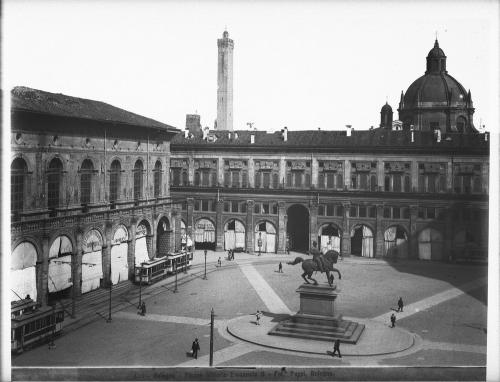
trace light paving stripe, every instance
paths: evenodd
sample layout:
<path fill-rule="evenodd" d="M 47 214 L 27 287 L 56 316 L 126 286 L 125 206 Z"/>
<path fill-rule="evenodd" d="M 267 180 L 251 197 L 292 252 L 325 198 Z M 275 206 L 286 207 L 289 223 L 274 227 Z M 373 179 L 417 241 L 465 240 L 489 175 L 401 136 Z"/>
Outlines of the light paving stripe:
<path fill-rule="evenodd" d="M 217 351 L 213 354 L 213 361 L 214 365 L 216 365 L 236 358 L 246 354 L 254 350 L 252 346 L 246 343 L 238 343 Z M 209 355 L 198 356 L 198 359 L 193 359 L 182 363 L 177 365 L 178 366 L 184 367 L 205 366 L 209 366 Z"/>
<path fill-rule="evenodd" d="M 466 352 L 486 354 L 487 352 L 487 346 L 475 345 L 461 344 L 442 342 L 437 342 L 425 341 L 422 346 L 427 349 L 435 349 L 449 351 L 455 351 Z"/>
<path fill-rule="evenodd" d="M 465 284 L 459 287 L 455 287 L 429 297 L 403 307 L 405 311 L 397 313 L 397 320 L 405 318 L 439 304 L 457 297 L 481 286 L 487 282 L 487 278 L 481 278 Z M 373 318 L 373 320 L 384 322 L 388 322 L 389 318 L 393 311 L 390 311 L 379 316 Z"/>
<path fill-rule="evenodd" d="M 174 323 L 195 325 L 202 326 L 206 326 L 210 325 L 210 318 L 203 319 L 199 318 L 195 318 L 182 316 L 174 316 L 155 314 L 147 314 L 144 316 L 138 315 L 137 313 L 127 312 L 121 311 L 114 314 L 113 317 L 126 319 L 137 320 L 144 320 L 160 322 Z M 217 322 L 214 323 L 217 324 Z"/>
<path fill-rule="evenodd" d="M 273 313 L 288 314 L 293 314 L 290 310 L 279 297 L 270 286 L 258 272 L 251 264 L 240 264 L 240 268 L 265 305 L 269 312 Z"/>

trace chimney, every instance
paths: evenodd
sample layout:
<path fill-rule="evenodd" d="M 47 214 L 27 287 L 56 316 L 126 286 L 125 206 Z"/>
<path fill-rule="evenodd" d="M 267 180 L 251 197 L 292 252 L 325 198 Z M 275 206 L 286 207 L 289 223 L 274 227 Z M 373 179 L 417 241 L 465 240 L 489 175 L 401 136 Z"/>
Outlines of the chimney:
<path fill-rule="evenodd" d="M 346 125 L 347 130 L 346 131 L 347 136 L 350 137 L 351 135 L 351 133 L 352 125 Z"/>
<path fill-rule="evenodd" d="M 208 136 L 209 129 L 208 126 L 204 128 L 203 131 L 203 140 L 207 140 Z"/>
<path fill-rule="evenodd" d="M 411 137 L 411 142 L 414 143 L 414 125 L 410 125 Z"/>
<path fill-rule="evenodd" d="M 285 126 L 283 130 L 283 139 L 286 143 L 288 136 L 288 130 L 286 126 Z"/>
<path fill-rule="evenodd" d="M 321 131 L 321 128 L 320 127 L 316 128 L 319 130 L 317 131 Z"/>

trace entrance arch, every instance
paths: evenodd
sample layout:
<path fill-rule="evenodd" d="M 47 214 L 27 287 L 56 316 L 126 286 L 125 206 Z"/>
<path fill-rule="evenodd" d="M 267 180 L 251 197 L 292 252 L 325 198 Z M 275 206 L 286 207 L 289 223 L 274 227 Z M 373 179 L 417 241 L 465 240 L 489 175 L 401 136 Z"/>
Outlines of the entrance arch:
<path fill-rule="evenodd" d="M 389 257 L 407 257 L 407 247 L 408 237 L 405 230 L 400 226 L 390 226 L 384 233 L 384 256 Z"/>
<path fill-rule="evenodd" d="M 127 228 L 123 225 L 119 225 L 114 233 L 113 238 L 111 244 L 111 279 L 113 286 L 123 281 L 128 280 L 128 232 Z"/>
<path fill-rule="evenodd" d="M 72 258 L 73 248 L 70 239 L 66 236 L 58 236 L 53 242 L 49 249 L 48 287 L 49 299 L 54 298 L 62 298 L 68 296 L 69 288 L 73 285 L 72 280 Z"/>
<path fill-rule="evenodd" d="M 170 246 L 172 230 L 170 228 L 170 222 L 166 217 L 162 217 L 159 222 L 157 228 L 157 240 L 156 253 L 157 251 L 156 257 L 162 257 L 166 256 L 170 250 Z"/>
<path fill-rule="evenodd" d="M 32 243 L 25 241 L 16 246 L 16 247 L 12 253 L 10 281 L 11 291 L 10 293 L 12 302 L 13 301 L 24 299 L 28 294 L 32 300 L 36 301 L 37 295 L 36 272 L 37 251 L 35 247 Z"/>
<path fill-rule="evenodd" d="M 309 212 L 307 208 L 300 204 L 294 204 L 288 208 L 287 213 L 288 218 L 287 221 L 287 233 L 289 241 L 289 248 L 296 251 L 305 252 L 309 250 Z"/>
<path fill-rule="evenodd" d="M 216 242 L 215 227 L 213 222 L 205 218 L 203 218 L 198 220 L 195 224 L 195 249 L 206 249 L 215 250 Z"/>
<path fill-rule="evenodd" d="M 149 261 L 150 257 L 149 252 L 148 237 L 151 233 L 149 224 L 145 219 L 139 223 L 136 230 L 135 247 L 134 257 L 135 259 L 135 266 L 140 266 L 144 262 Z"/>
<path fill-rule="evenodd" d="M 328 250 L 334 250 L 340 253 L 341 249 L 341 235 L 340 230 L 335 224 L 331 223 L 326 223 L 321 226 L 318 231 L 318 240 L 320 251 L 325 254 Z"/>
<path fill-rule="evenodd" d="M 101 233 L 95 229 L 91 229 L 83 238 L 82 272 L 82 286 L 81 292 L 85 293 L 100 287 L 103 276 L 102 261 L 102 249 L 103 241 Z"/>
<path fill-rule="evenodd" d="M 276 231 L 275 227 L 271 222 L 267 221 L 263 221 L 255 226 L 255 230 L 254 251 L 258 252 L 259 250 L 258 241 L 260 237 L 261 243 L 260 251 L 270 253 L 276 253 Z"/>
<path fill-rule="evenodd" d="M 443 244 L 443 240 L 441 232 L 434 228 L 424 228 L 420 233 L 418 237 L 418 251 L 419 259 L 428 260 L 438 260 L 442 258 Z"/>
<path fill-rule="evenodd" d="M 358 224 L 353 227 L 351 231 L 351 254 L 364 257 L 374 257 L 373 248 L 373 233 L 372 229 L 367 226 L 363 224 Z"/>
<path fill-rule="evenodd" d="M 246 247 L 245 242 L 245 227 L 241 221 L 235 219 L 231 219 L 225 224 L 224 229 L 224 250 L 235 249 L 240 249 L 245 250 Z"/>

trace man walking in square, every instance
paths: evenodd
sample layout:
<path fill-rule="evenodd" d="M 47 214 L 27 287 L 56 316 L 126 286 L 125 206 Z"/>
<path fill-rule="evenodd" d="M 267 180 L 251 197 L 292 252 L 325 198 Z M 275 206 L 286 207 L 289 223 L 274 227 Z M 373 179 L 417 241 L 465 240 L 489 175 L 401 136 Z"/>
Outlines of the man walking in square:
<path fill-rule="evenodd" d="M 392 313 L 390 318 L 391 324 L 391 328 L 394 328 L 395 327 L 396 319 L 396 315 L 395 317 L 394 313 Z"/>
<path fill-rule="evenodd" d="M 279 267 L 279 273 L 283 273 L 282 268 L 282 264 L 280 260 Z"/>
<path fill-rule="evenodd" d="M 336 339 L 334 343 L 333 354 L 332 352 L 332 356 L 333 358 L 338 351 L 338 353 L 339 358 L 342 358 L 340 351 L 340 340 L 338 339 Z"/>
<path fill-rule="evenodd" d="M 403 312 L 403 306 L 404 306 L 403 302 L 402 297 L 399 297 L 398 304 L 398 308 L 397 312 Z"/>
<path fill-rule="evenodd" d="M 196 338 L 192 345 L 192 357 L 196 359 L 197 359 L 198 351 L 200 350 L 200 346 L 198 340 L 198 338 Z"/>

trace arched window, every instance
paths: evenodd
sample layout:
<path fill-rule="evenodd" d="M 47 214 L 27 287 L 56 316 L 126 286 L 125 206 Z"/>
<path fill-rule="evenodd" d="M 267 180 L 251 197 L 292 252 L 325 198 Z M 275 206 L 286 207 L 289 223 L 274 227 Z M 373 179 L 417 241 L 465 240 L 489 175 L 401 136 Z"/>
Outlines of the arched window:
<path fill-rule="evenodd" d="M 464 117 L 461 116 L 457 118 L 456 126 L 457 130 L 459 133 L 463 133 L 466 131 L 467 121 Z"/>
<path fill-rule="evenodd" d="M 59 207 L 60 201 L 60 192 L 62 177 L 62 171 L 63 167 L 62 163 L 58 158 L 54 158 L 50 162 L 47 173 L 47 185 L 48 189 L 47 196 L 47 203 L 49 209 L 55 209 Z"/>
<path fill-rule="evenodd" d="M 377 191 L 377 180 L 375 175 L 371 175 L 370 180 L 370 190 L 373 191 Z"/>
<path fill-rule="evenodd" d="M 319 173 L 318 176 L 318 188 L 325 188 L 325 177 L 323 173 Z"/>
<path fill-rule="evenodd" d="M 27 171 L 27 166 L 25 161 L 21 158 L 16 158 L 11 165 L 11 213 L 22 212 L 25 196 L 25 182 Z"/>
<path fill-rule="evenodd" d="M 90 204 L 91 200 L 92 175 L 93 171 L 93 165 L 91 159 L 85 159 L 81 165 L 80 174 L 80 201 L 82 205 Z"/>
<path fill-rule="evenodd" d="M 337 179 L 336 186 L 338 189 L 342 189 L 343 187 L 343 175 L 341 174 L 337 174 Z"/>
<path fill-rule="evenodd" d="M 182 173 L 182 185 L 187 186 L 188 184 L 188 174 L 186 170 L 185 169 Z"/>
<path fill-rule="evenodd" d="M 404 178 L 404 191 L 407 192 L 411 192 L 411 185 L 410 176 L 406 175 Z"/>
<path fill-rule="evenodd" d="M 195 186 L 200 186 L 201 181 L 200 178 L 200 172 L 196 171 L 198 172 L 195 172 L 194 180 Z"/>
<path fill-rule="evenodd" d="M 110 182 L 109 197 L 110 203 L 113 203 L 117 201 L 119 197 L 120 182 L 121 168 L 120 162 L 118 160 L 114 160 L 111 164 L 110 171 Z"/>
<path fill-rule="evenodd" d="M 162 166 L 160 161 L 159 160 L 155 163 L 154 174 L 154 197 L 157 198 L 161 195 L 161 184 Z"/>
<path fill-rule="evenodd" d="M 134 174 L 133 179 L 134 177 L 134 199 L 137 200 L 141 198 L 142 197 L 143 179 L 143 164 L 141 160 L 137 160 L 134 166 L 134 171 L 133 169 Z"/>

